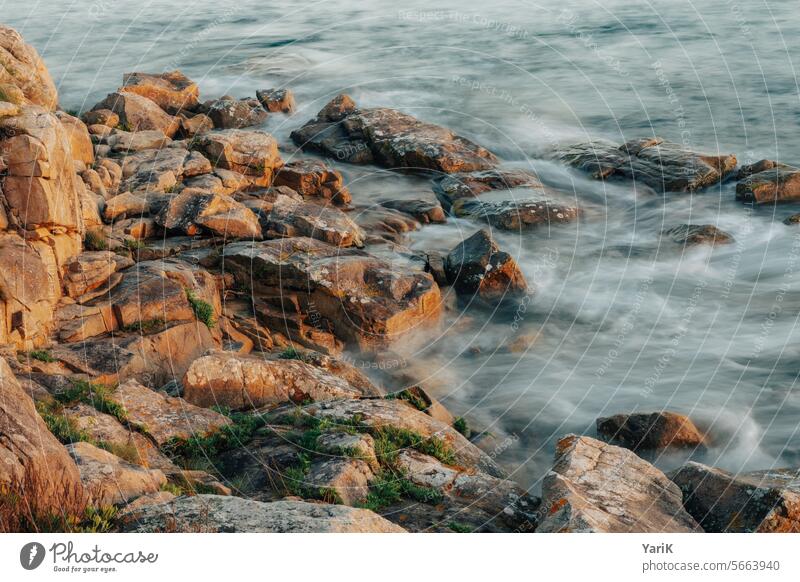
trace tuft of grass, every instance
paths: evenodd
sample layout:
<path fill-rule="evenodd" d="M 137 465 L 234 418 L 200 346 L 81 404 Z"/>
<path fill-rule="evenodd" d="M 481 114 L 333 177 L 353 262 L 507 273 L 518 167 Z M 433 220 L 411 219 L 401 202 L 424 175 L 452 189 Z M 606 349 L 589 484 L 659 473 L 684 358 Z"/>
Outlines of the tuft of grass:
<path fill-rule="evenodd" d="M 132 464 L 143 466 L 147 465 L 146 461 L 142 456 L 138 448 L 132 443 L 114 443 L 106 441 L 99 441 L 95 445 Z"/>
<path fill-rule="evenodd" d="M 384 468 L 376 474 L 375 478 L 370 484 L 370 492 L 361 507 L 376 511 L 388 506 L 393 505 L 406 498 L 422 503 L 439 504 L 443 498 L 442 494 L 436 489 L 416 485 L 406 478 L 400 471 Z"/>
<path fill-rule="evenodd" d="M 429 409 L 430 403 L 425 400 L 421 393 L 413 388 L 410 388 L 402 391 L 389 394 L 386 395 L 386 399 L 395 399 L 407 401 L 418 410 L 423 411 L 423 412 Z"/>
<path fill-rule="evenodd" d="M 162 451 L 175 461 L 184 466 L 192 465 L 196 461 L 215 456 L 222 452 L 247 444 L 254 436 L 258 430 L 266 424 L 262 416 L 243 413 L 232 413 L 228 416 L 234 423 L 219 428 L 216 432 L 202 436 L 196 435 L 186 439 L 175 438 L 162 445 Z"/>
<path fill-rule="evenodd" d="M 293 346 L 289 346 L 282 351 L 278 356 L 279 359 L 292 359 L 296 360 L 305 361 L 306 359 L 305 355 Z"/>
<path fill-rule="evenodd" d="M 161 484 L 160 489 L 161 491 L 165 491 L 171 493 L 176 496 L 181 496 L 186 494 L 182 487 L 176 484 L 169 482 Z"/>
<path fill-rule="evenodd" d="M 140 320 L 121 327 L 119 331 L 126 332 L 135 332 L 144 335 L 160 331 L 167 325 L 163 318 L 154 318 L 147 320 Z"/>
<path fill-rule="evenodd" d="M 466 420 L 462 417 L 459 417 L 454 420 L 453 424 L 453 428 L 461 434 L 466 438 L 470 438 L 472 432 Z"/>
<path fill-rule="evenodd" d="M 123 241 L 123 245 L 128 251 L 134 252 L 146 248 L 146 244 L 141 241 L 142 240 L 130 238 Z"/>
<path fill-rule="evenodd" d="M 94 444 L 92 440 L 86 432 L 79 429 L 71 418 L 67 417 L 63 412 L 63 407 L 57 403 L 37 402 L 36 407 L 39 414 L 44 421 L 51 433 L 63 444 L 70 444 L 76 442 L 89 442 Z"/>
<path fill-rule="evenodd" d="M 216 324 L 214 317 L 214 313 L 213 306 L 200 298 L 190 289 L 186 289 L 187 298 L 198 320 L 204 323 L 209 329 L 213 329 Z"/>
<path fill-rule="evenodd" d="M 111 415 L 124 424 L 128 424 L 127 412 L 122 405 L 112 400 L 110 396 L 111 392 L 107 387 L 99 384 L 95 384 L 82 380 L 78 380 L 73 382 L 71 387 L 64 391 L 55 395 L 55 399 L 63 405 L 68 406 L 81 402 L 90 405 L 100 412 Z"/>
<path fill-rule="evenodd" d="M 453 521 L 448 524 L 449 529 L 456 533 L 472 533 L 475 529 L 467 524 L 465 524 L 457 521 Z"/>
<path fill-rule="evenodd" d="M 57 360 L 51 356 L 47 350 L 34 350 L 29 352 L 28 351 L 28 356 L 32 359 L 47 363 L 51 363 Z"/>
<path fill-rule="evenodd" d="M 384 426 L 371 430 L 374 439 L 376 456 L 381 464 L 393 465 L 400 450 L 407 448 L 413 448 L 424 454 L 434 457 L 446 465 L 455 465 L 455 455 L 451 448 L 441 439 L 435 436 L 427 437 L 410 430 L 391 426 Z"/>
<path fill-rule="evenodd" d="M 90 506 L 85 510 L 81 520 L 77 524 L 73 532 L 76 533 L 105 533 L 113 531 L 116 527 L 115 521 L 119 511 L 117 507 L 111 506 L 96 507 Z"/>
<path fill-rule="evenodd" d="M 86 250 L 95 251 L 108 250 L 108 243 L 105 234 L 100 230 L 87 230 L 84 236 L 83 244 Z"/>

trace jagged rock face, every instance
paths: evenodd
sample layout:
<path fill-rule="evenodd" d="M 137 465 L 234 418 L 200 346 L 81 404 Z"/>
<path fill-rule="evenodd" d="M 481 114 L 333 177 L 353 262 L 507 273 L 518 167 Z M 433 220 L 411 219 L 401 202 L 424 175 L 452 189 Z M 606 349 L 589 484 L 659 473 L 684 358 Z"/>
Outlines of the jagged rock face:
<path fill-rule="evenodd" d="M 20 386 L 5 360 L 0 357 L 0 469 L 0 487 L 11 486 L 13 491 L 26 495 L 20 488 L 27 489 L 35 482 L 36 490 L 28 494 L 36 496 L 30 500 L 44 511 L 60 511 L 70 493 L 76 493 L 79 497 L 84 494 L 78 469 L 66 450 L 49 431 L 47 426 L 36 411 L 33 400 Z"/>
<path fill-rule="evenodd" d="M 86 442 L 77 442 L 67 446 L 67 450 L 75 461 L 80 472 L 81 480 L 89 494 L 91 502 L 99 506 L 125 503 L 143 495 L 157 492 L 162 485 L 166 484 L 167 480 L 163 472 L 158 469 L 148 469 L 141 466 L 132 464 L 106 451 Z"/>
<path fill-rule="evenodd" d="M 698 225 L 684 224 L 676 226 L 665 231 L 665 234 L 674 242 L 685 246 L 704 245 L 714 246 L 735 243 L 733 236 L 713 225 Z"/>
<path fill-rule="evenodd" d="M 661 450 L 669 448 L 704 448 L 704 435 L 689 418 L 683 415 L 665 411 L 651 413 L 621 414 L 597 419 L 596 423 L 598 434 L 606 440 L 635 451 L 640 450 Z"/>
<path fill-rule="evenodd" d="M 123 77 L 123 86 L 119 91 L 135 93 L 150 100 L 167 112 L 174 115 L 183 109 L 193 109 L 198 105 L 199 91 L 198 85 L 177 70 L 158 74 L 150 74 L 138 72 L 126 73 Z"/>
<path fill-rule="evenodd" d="M 783 469 L 734 474 L 694 462 L 689 462 L 671 475 L 671 479 L 681 488 L 686 509 L 708 532 L 751 532 L 768 533 L 787 532 L 800 533 L 800 472 L 796 469 Z"/>
<path fill-rule="evenodd" d="M 556 448 L 556 457 L 552 471 L 545 476 L 542 487 L 542 520 L 536 531 L 549 533 L 564 532 L 589 532 L 610 533 L 633 532 L 658 533 L 703 531 L 684 509 L 680 489 L 660 471 L 628 450 L 585 437 L 570 435 L 560 440 Z"/>
<path fill-rule="evenodd" d="M 771 160 L 762 160 L 754 164 L 742 167 L 737 176 L 739 181 L 736 187 L 736 199 L 743 202 L 759 204 L 790 202 L 800 200 L 800 169 Z"/>
<path fill-rule="evenodd" d="M 110 251 L 86 251 L 70 260 L 64 267 L 62 280 L 65 295 L 77 299 L 104 286 L 114 274 L 133 265 L 133 260 Z"/>
<path fill-rule="evenodd" d="M 264 358 L 228 353 L 221 353 L 201 357 L 193 362 L 183 379 L 184 398 L 189 402 L 202 407 L 225 406 L 234 409 L 256 408 L 268 405 L 290 402 L 322 401 L 338 398 L 356 398 L 364 396 L 378 396 L 377 391 L 353 386 L 343 379 L 299 360 L 269 360 Z"/>
<path fill-rule="evenodd" d="M 294 142 L 304 149 L 318 151 L 335 159 L 352 163 L 374 163 L 392 168 L 402 168 L 416 170 L 431 170 L 445 173 L 464 172 L 487 169 L 495 165 L 497 161 L 494 155 L 485 149 L 443 127 L 421 121 L 411 116 L 392 109 L 380 108 L 359 110 L 348 96 L 340 95 L 323 108 L 316 117 L 291 135 Z"/>
<path fill-rule="evenodd" d="M 286 196 L 279 195 L 268 212 L 262 213 L 259 219 L 266 238 L 279 238 L 310 237 L 335 246 L 346 247 L 364 247 L 364 235 L 359 226 L 344 213 L 335 207 L 297 201 Z"/>
<path fill-rule="evenodd" d="M 324 319 L 330 322 L 337 336 L 367 351 L 384 346 L 417 328 L 424 328 L 436 322 L 441 310 L 441 299 L 438 287 L 429 274 L 403 270 L 359 250 L 337 248 L 309 238 L 296 238 L 254 243 L 236 243 L 226 246 L 222 253 L 225 263 L 239 283 L 252 288 L 257 296 L 260 291 L 273 290 L 295 291 L 304 293 L 304 300 Z"/>
<path fill-rule="evenodd" d="M 231 129 L 209 132 L 203 134 L 193 141 L 192 147 L 202 152 L 211 162 L 216 167 L 263 179 L 266 185 L 269 184 L 276 169 L 280 167 L 283 163 L 278 151 L 277 142 L 271 135 L 261 131 Z"/>
<path fill-rule="evenodd" d="M 168 503 L 146 506 L 131 514 L 131 518 L 123 528 L 125 532 L 164 532 L 168 531 L 187 532 L 209 532 L 326 533 L 402 533 L 406 530 L 367 510 L 338 505 L 318 504 L 299 501 L 280 501 L 266 503 L 239 498 L 208 495 L 198 495 L 191 497 L 180 497 Z"/>
<path fill-rule="evenodd" d="M 691 151 L 678 144 L 667 142 L 658 137 L 628 142 L 620 146 L 604 141 L 597 141 L 571 146 L 558 153 L 561 160 L 570 165 L 588 173 L 595 179 L 604 179 L 614 176 L 622 176 L 645 184 L 660 192 L 692 192 L 718 183 L 735 170 L 737 161 L 735 155 L 711 155 Z"/>
<path fill-rule="evenodd" d="M 24 97 L 24 102 L 40 106 L 51 111 L 55 110 L 58 103 L 58 97 L 56 87 L 44 63 L 35 49 L 31 46 L 26 44 L 18 32 L 8 27 L 0 25 L 0 85 L 8 85 L 18 88 Z"/>
<path fill-rule="evenodd" d="M 528 285 L 522 272 L 512 257 L 507 253 L 501 250 L 486 230 L 480 230 L 465 240 L 450 252 L 445 261 L 445 274 L 459 295 L 492 305 L 518 300 L 528 293 Z"/>
<path fill-rule="evenodd" d="M 119 116 L 121 125 L 129 132 L 150 131 L 156 130 L 171 138 L 175 135 L 180 125 L 179 119 L 168 114 L 155 103 L 149 99 L 138 94 L 127 92 L 115 92 L 110 94 L 102 101 L 93 107 L 94 110 L 111 110 Z"/>

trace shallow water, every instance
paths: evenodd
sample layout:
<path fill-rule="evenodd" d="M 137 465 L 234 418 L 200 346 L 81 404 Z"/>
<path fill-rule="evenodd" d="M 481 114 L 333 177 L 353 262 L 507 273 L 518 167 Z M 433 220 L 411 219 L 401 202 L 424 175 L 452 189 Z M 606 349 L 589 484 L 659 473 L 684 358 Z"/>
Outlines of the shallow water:
<path fill-rule="evenodd" d="M 702 460 L 733 470 L 800 464 L 798 367 L 799 231 L 780 223 L 800 205 L 753 209 L 736 203 L 729 183 L 697 195 L 660 195 L 624 182 L 601 184 L 547 160 L 547 152 L 559 143 L 602 137 L 619 142 L 655 134 L 708 152 L 735 152 L 742 164 L 766 157 L 800 164 L 798 83 L 792 56 L 798 54 L 800 23 L 793 2 L 716 0 L 538 2 L 438 3 L 434 12 L 424 3 L 357 2 L 151 1 L 0 1 L 2 16 L 40 50 L 59 86 L 63 108 L 86 109 L 120 84 L 123 71 L 179 68 L 199 82 L 204 95 L 252 95 L 256 89 L 286 85 L 295 91 L 300 111 L 292 117 L 273 116 L 266 126 L 283 140 L 334 95 L 345 90 L 361 105 L 394 107 L 453 128 L 488 147 L 511 164 L 535 169 L 548 184 L 562 188 L 588 211 L 579 224 L 518 234 L 494 233 L 500 244 L 515 256 L 538 291 L 516 314 L 490 317 L 474 309 L 449 313 L 442 331 L 419 350 L 408 349 L 406 360 L 448 407 L 492 432 L 495 456 L 522 482 L 535 488 L 550 463 L 555 439 L 569 432 L 593 434 L 595 418 L 620 412 L 668 409 L 688 414 L 711 433 L 712 447 Z M 413 196 L 428 188 L 426 182 L 387 175 L 373 168 L 342 167 L 358 203 L 367 204 L 385 196 Z M 715 224 L 737 238 L 735 246 L 685 251 L 658 237 L 663 228 L 683 222 Z M 426 227 L 411 236 L 411 248 L 448 250 L 477 227 L 473 223 L 454 219 L 446 225 Z M 501 346 L 520 334 L 538 335 L 536 341 L 521 353 L 507 353 Z M 662 457 L 656 461 L 667 468 L 681 459 Z"/>

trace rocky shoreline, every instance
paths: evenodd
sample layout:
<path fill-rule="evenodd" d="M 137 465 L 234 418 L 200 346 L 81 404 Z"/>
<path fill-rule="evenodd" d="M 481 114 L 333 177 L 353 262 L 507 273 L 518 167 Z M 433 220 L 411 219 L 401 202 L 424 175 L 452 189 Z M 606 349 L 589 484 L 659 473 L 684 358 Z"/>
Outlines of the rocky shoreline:
<path fill-rule="evenodd" d="M 492 152 L 447 129 L 388 108 L 361 108 L 347 95 L 338 95 L 284 143 L 258 128 L 270 115 L 292 115 L 296 101 L 287 88 L 265 89 L 252 98 L 201 99 L 197 85 L 181 73 L 128 73 L 121 87 L 80 116 L 59 109 L 56 87 L 38 53 L 12 29 L 0 27 L 0 346 L 0 531 L 549 532 L 800 532 L 800 488 L 797 468 L 735 475 L 691 461 L 667 475 L 646 460 L 655 450 L 702 450 L 709 438 L 685 416 L 667 412 L 602 417 L 597 423 L 598 437 L 564 435 L 538 498 L 508 478 L 482 433 L 454 416 L 417 381 L 386 371 L 368 378 L 349 354 L 380 367 L 398 341 L 436 327 L 459 310 L 511 309 L 536 293 L 511 255 L 498 246 L 489 228 L 514 232 L 578 221 L 585 216 L 574 195 L 548 187 L 532 172 L 506 168 Z M 755 204 L 800 200 L 800 169 L 766 160 L 737 169 L 736 156 L 700 154 L 657 138 L 618 144 L 598 142 L 568 146 L 552 156 L 600 180 L 628 180 L 662 192 L 690 193 L 736 179 L 736 199 Z M 358 206 L 335 165 L 345 164 L 369 164 L 430 178 L 430 196 Z M 403 245 L 404 233 L 448 220 L 448 215 L 472 220 L 476 229 L 448 254 L 412 252 Z M 714 225 L 674 224 L 662 234 L 676 248 L 731 243 L 734 238 Z M 459 304 L 443 301 L 443 287 L 453 287 Z"/>

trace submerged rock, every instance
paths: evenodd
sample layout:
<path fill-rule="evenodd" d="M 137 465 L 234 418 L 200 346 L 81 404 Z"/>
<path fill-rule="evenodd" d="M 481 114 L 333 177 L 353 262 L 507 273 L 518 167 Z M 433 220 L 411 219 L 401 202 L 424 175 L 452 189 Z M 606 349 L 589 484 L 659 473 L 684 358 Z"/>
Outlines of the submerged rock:
<path fill-rule="evenodd" d="M 501 251 L 487 230 L 480 230 L 462 242 L 449 253 L 445 260 L 445 274 L 459 295 L 473 298 L 490 305 L 497 305 L 505 302 L 518 300 L 528 294 L 528 285 L 522 272 L 512 257 L 508 253 Z"/>
<path fill-rule="evenodd" d="M 203 494 L 190 497 L 179 497 L 167 503 L 146 506 L 132 513 L 121 530 L 129 532 L 208 532 L 323 533 L 399 533 L 405 530 L 368 510 L 338 505 L 311 503 L 300 501 L 278 501 L 266 503 L 236 497 L 207 495 Z"/>
<path fill-rule="evenodd" d="M 705 437 L 689 418 L 683 415 L 665 411 L 651 413 L 621 414 L 597 419 L 596 423 L 598 434 L 605 439 L 635 451 L 640 450 L 660 450 L 670 448 L 704 448 Z"/>
<path fill-rule="evenodd" d="M 647 138 L 628 142 L 620 146 L 606 141 L 596 141 L 571 146 L 558 153 L 559 158 L 569 165 L 588 173 L 596 180 L 619 176 L 641 182 L 660 192 L 692 192 L 718 183 L 735 170 L 737 161 L 735 155 L 714 155 L 700 153 L 685 149 L 682 145 L 668 142 L 660 138 Z"/>
<path fill-rule="evenodd" d="M 548 533 L 567 532 L 632 533 L 700 532 L 701 528 L 683 508 L 681 490 L 659 470 L 626 449 L 606 444 L 591 438 L 569 435 L 558 441 L 553 469 L 545 476 L 542 487 L 542 520 L 536 531 Z"/>
<path fill-rule="evenodd" d="M 686 509 L 708 532 L 756 532 L 763 533 L 786 532 L 800 533 L 800 471 L 784 469 L 734 474 L 694 462 L 689 462 L 671 475 L 671 479 L 678 485 L 683 493 L 683 502 Z"/>
<path fill-rule="evenodd" d="M 411 216 L 423 224 L 436 223 L 442 223 L 446 222 L 446 215 L 441 205 L 435 201 L 431 201 L 422 199 L 411 199 L 409 200 L 402 199 L 398 200 L 389 200 L 381 202 L 381 205 L 387 208 L 400 211 Z"/>
<path fill-rule="evenodd" d="M 437 180 L 434 185 L 434 191 L 445 209 L 449 210 L 455 201 L 465 198 L 473 198 L 486 192 L 500 190 L 507 190 L 519 188 L 541 189 L 542 185 L 535 173 L 522 170 L 491 169 L 482 171 L 463 173 L 457 173 L 445 176 Z"/>
<path fill-rule="evenodd" d="M 581 216 L 581 210 L 577 207 L 562 203 L 547 197 L 545 191 L 539 190 L 515 189 L 517 190 L 498 191 L 475 198 L 463 198 L 456 201 L 450 210 L 455 216 L 475 219 L 489 224 L 499 229 L 516 231 L 544 225 L 573 222 Z"/>
<path fill-rule="evenodd" d="M 409 115 L 387 108 L 358 109 L 352 99 L 345 95 L 339 95 L 321 110 L 315 118 L 291 134 L 293 141 L 304 149 L 317 151 L 341 161 L 353 163 L 374 163 L 392 168 L 404 168 L 414 170 L 431 170 L 449 173 L 487 169 L 497 162 L 495 156 L 485 149 L 443 127 L 421 121 Z"/>
<path fill-rule="evenodd" d="M 683 224 L 671 228 L 665 231 L 665 234 L 670 237 L 673 242 L 686 246 L 705 244 L 713 246 L 725 244 L 730 244 L 735 242 L 733 236 L 713 225 L 699 225 Z"/>

